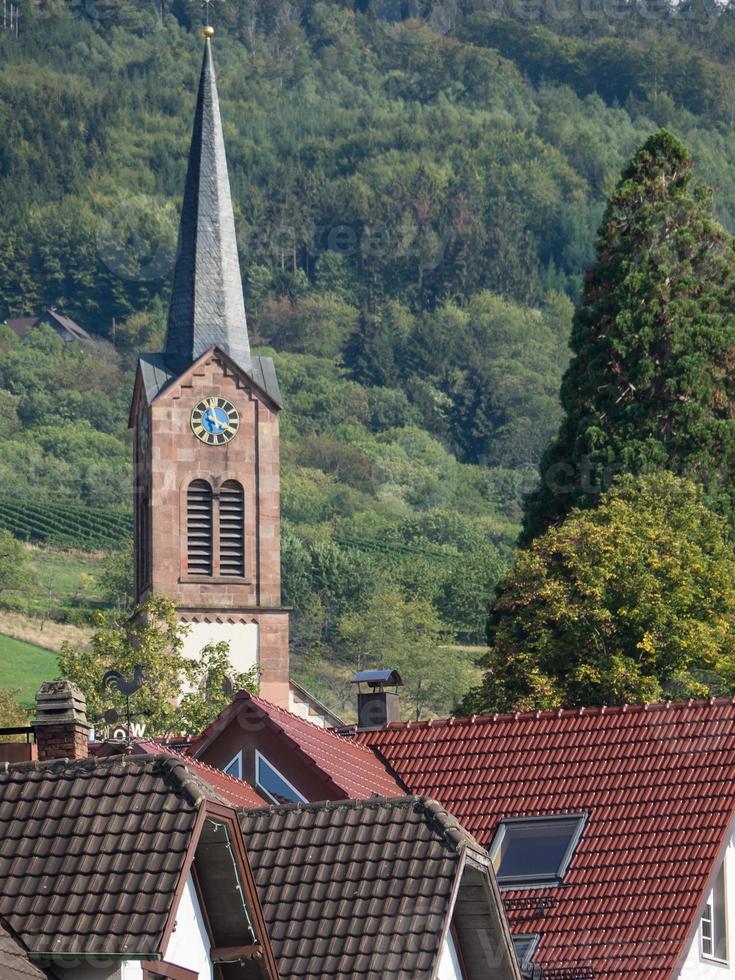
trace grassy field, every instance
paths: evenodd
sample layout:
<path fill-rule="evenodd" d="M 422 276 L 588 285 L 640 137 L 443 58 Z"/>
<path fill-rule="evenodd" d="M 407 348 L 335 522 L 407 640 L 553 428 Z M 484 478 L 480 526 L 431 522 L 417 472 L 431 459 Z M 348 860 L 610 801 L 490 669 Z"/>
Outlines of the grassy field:
<path fill-rule="evenodd" d="M 92 611 L 106 606 L 100 592 L 98 579 L 103 566 L 104 556 L 28 545 L 33 582 L 26 591 L 7 591 L 0 596 L 0 609 L 17 612 L 29 617 L 56 620 L 60 622 L 88 622 Z"/>
<path fill-rule="evenodd" d="M 0 687 L 19 691 L 18 699 L 23 703 L 33 703 L 35 694 L 44 682 L 55 678 L 58 673 L 57 657 L 54 652 L 32 644 L 0 634 Z"/>

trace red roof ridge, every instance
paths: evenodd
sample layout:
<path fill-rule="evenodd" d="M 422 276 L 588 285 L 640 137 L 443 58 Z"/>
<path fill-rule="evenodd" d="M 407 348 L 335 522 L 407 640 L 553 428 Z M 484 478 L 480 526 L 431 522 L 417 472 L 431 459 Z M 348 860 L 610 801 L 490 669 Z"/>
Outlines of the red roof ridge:
<path fill-rule="evenodd" d="M 632 712 L 678 710 L 695 707 L 723 706 L 735 704 L 735 695 L 729 697 L 715 696 L 705 699 L 695 699 L 615 705 L 585 706 L 570 708 L 536 709 L 524 711 L 514 711 L 489 715 L 453 716 L 443 719 L 430 719 L 423 721 L 410 720 L 402 722 L 392 722 L 380 731 L 403 730 L 467 724 L 474 725 L 501 722 L 575 717 L 622 714 Z M 341 738 L 346 734 L 363 734 L 354 726 L 346 726 L 332 733 Z M 368 729 L 364 734 L 372 734 Z"/>
<path fill-rule="evenodd" d="M 279 713 L 287 715 L 290 719 L 295 719 L 299 722 L 309 726 L 320 734 L 324 734 L 337 741 L 340 745 L 344 746 L 344 738 L 338 732 L 331 729 L 320 726 L 301 716 L 287 710 L 247 691 L 239 692 L 234 699 L 239 700 L 241 694 L 245 695 L 242 700 L 248 699 L 260 706 L 265 706 L 270 709 Z M 374 755 L 370 749 L 360 743 L 354 743 L 365 753 L 374 759 Z"/>

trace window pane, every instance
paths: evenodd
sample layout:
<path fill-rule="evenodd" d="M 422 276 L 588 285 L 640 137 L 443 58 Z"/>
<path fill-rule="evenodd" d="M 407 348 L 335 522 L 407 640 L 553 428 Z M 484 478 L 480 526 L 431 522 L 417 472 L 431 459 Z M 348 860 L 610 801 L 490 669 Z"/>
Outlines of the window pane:
<path fill-rule="evenodd" d="M 241 755 L 239 754 L 225 767 L 224 771 L 225 773 L 240 779 L 242 778 L 242 772 Z"/>
<path fill-rule="evenodd" d="M 712 908 L 710 903 L 705 908 L 701 922 L 702 950 L 703 955 L 708 956 L 713 956 L 712 933 Z"/>
<path fill-rule="evenodd" d="M 258 756 L 258 784 L 275 802 L 306 802 L 264 758 Z"/>
<path fill-rule="evenodd" d="M 512 941 L 520 969 L 525 969 L 530 966 L 531 960 L 539 941 L 539 936 L 535 934 L 517 935 L 512 936 Z"/>
<path fill-rule="evenodd" d="M 582 816 L 566 819 L 550 819 L 538 818 L 526 820 L 504 822 L 498 832 L 499 844 L 492 850 L 498 881 L 519 879 L 556 881 L 563 875 L 570 848 L 582 827 Z"/>
<path fill-rule="evenodd" d="M 713 953 L 714 957 L 721 960 L 727 960 L 727 948 L 725 896 L 724 867 L 721 867 L 713 889 L 711 909 L 712 913 Z"/>

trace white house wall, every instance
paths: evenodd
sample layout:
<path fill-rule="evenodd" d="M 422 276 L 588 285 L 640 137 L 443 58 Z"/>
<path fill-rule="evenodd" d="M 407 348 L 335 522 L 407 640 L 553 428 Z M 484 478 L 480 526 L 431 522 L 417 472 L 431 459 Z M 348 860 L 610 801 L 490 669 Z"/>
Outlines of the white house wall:
<path fill-rule="evenodd" d="M 453 937 L 450 932 L 447 936 L 443 945 L 438 973 L 436 980 L 462 980 L 462 974 L 459 959 Z"/>
<path fill-rule="evenodd" d="M 699 927 L 687 954 L 686 960 L 677 980 L 725 980 L 725 978 L 735 978 L 735 850 L 732 839 L 725 853 L 725 895 L 728 963 L 721 963 L 703 958 L 700 951 L 700 934 Z"/>
<path fill-rule="evenodd" d="M 191 875 L 186 884 L 176 915 L 176 925 L 164 955 L 167 962 L 183 967 L 198 973 L 199 980 L 212 980 L 213 974 L 210 953 L 210 944 L 200 906 Z"/>
<path fill-rule="evenodd" d="M 198 973 L 199 980 L 213 980 L 213 970 L 210 957 L 210 944 L 200 906 L 191 876 L 189 876 L 176 913 L 176 925 L 164 955 L 165 961 Z M 128 961 L 123 964 L 121 980 L 143 980 L 143 974 L 140 962 Z M 86 980 L 86 978 L 71 976 L 63 980 Z M 94 979 L 99 980 L 99 975 Z"/>

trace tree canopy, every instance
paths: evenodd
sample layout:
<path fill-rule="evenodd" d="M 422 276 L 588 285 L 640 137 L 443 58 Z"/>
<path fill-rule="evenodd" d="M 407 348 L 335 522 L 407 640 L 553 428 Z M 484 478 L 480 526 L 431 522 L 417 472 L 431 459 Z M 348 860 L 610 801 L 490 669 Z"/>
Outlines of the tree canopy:
<path fill-rule="evenodd" d="M 689 475 L 706 485 L 711 502 L 735 518 L 735 251 L 731 237 L 714 221 L 711 193 L 693 184 L 693 160 L 679 141 L 663 130 L 646 141 L 625 170 L 607 206 L 597 246 L 597 261 L 586 276 L 583 294 L 574 316 L 571 345 L 574 354 L 561 386 L 561 399 L 564 415 L 559 433 L 541 460 L 539 487 L 528 498 L 524 531 L 526 541 L 561 518 L 574 506 L 594 504 L 617 472 L 663 467 Z"/>
<path fill-rule="evenodd" d="M 667 697 L 698 697 L 730 691 L 735 683 L 735 551 L 729 524 L 705 505 L 701 488 L 668 472 L 618 478 L 593 509 L 574 509 L 560 526 L 552 526 L 521 553 L 501 586 L 491 612 L 489 628 L 490 652 L 480 661 L 486 672 L 482 685 L 465 699 L 463 710 L 471 712 L 652 701 Z"/>
<path fill-rule="evenodd" d="M 143 687 L 131 698 L 136 724 L 143 725 L 146 735 L 175 735 L 198 734 L 230 702 L 233 691 L 244 689 L 257 691 L 257 671 L 239 675 L 230 665 L 228 644 L 210 644 L 203 648 L 195 661 L 182 655 L 183 640 L 188 628 L 177 620 L 175 602 L 162 596 L 153 596 L 127 616 L 119 611 L 99 615 L 97 629 L 88 646 L 80 647 L 65 642 L 59 660 L 61 676 L 78 684 L 86 696 L 88 716 L 99 724 L 105 711 L 113 707 L 125 716 L 125 699 L 117 691 L 104 689 L 101 681 L 108 670 L 114 669 L 126 676 L 132 676 L 138 666 L 143 670 Z"/>

